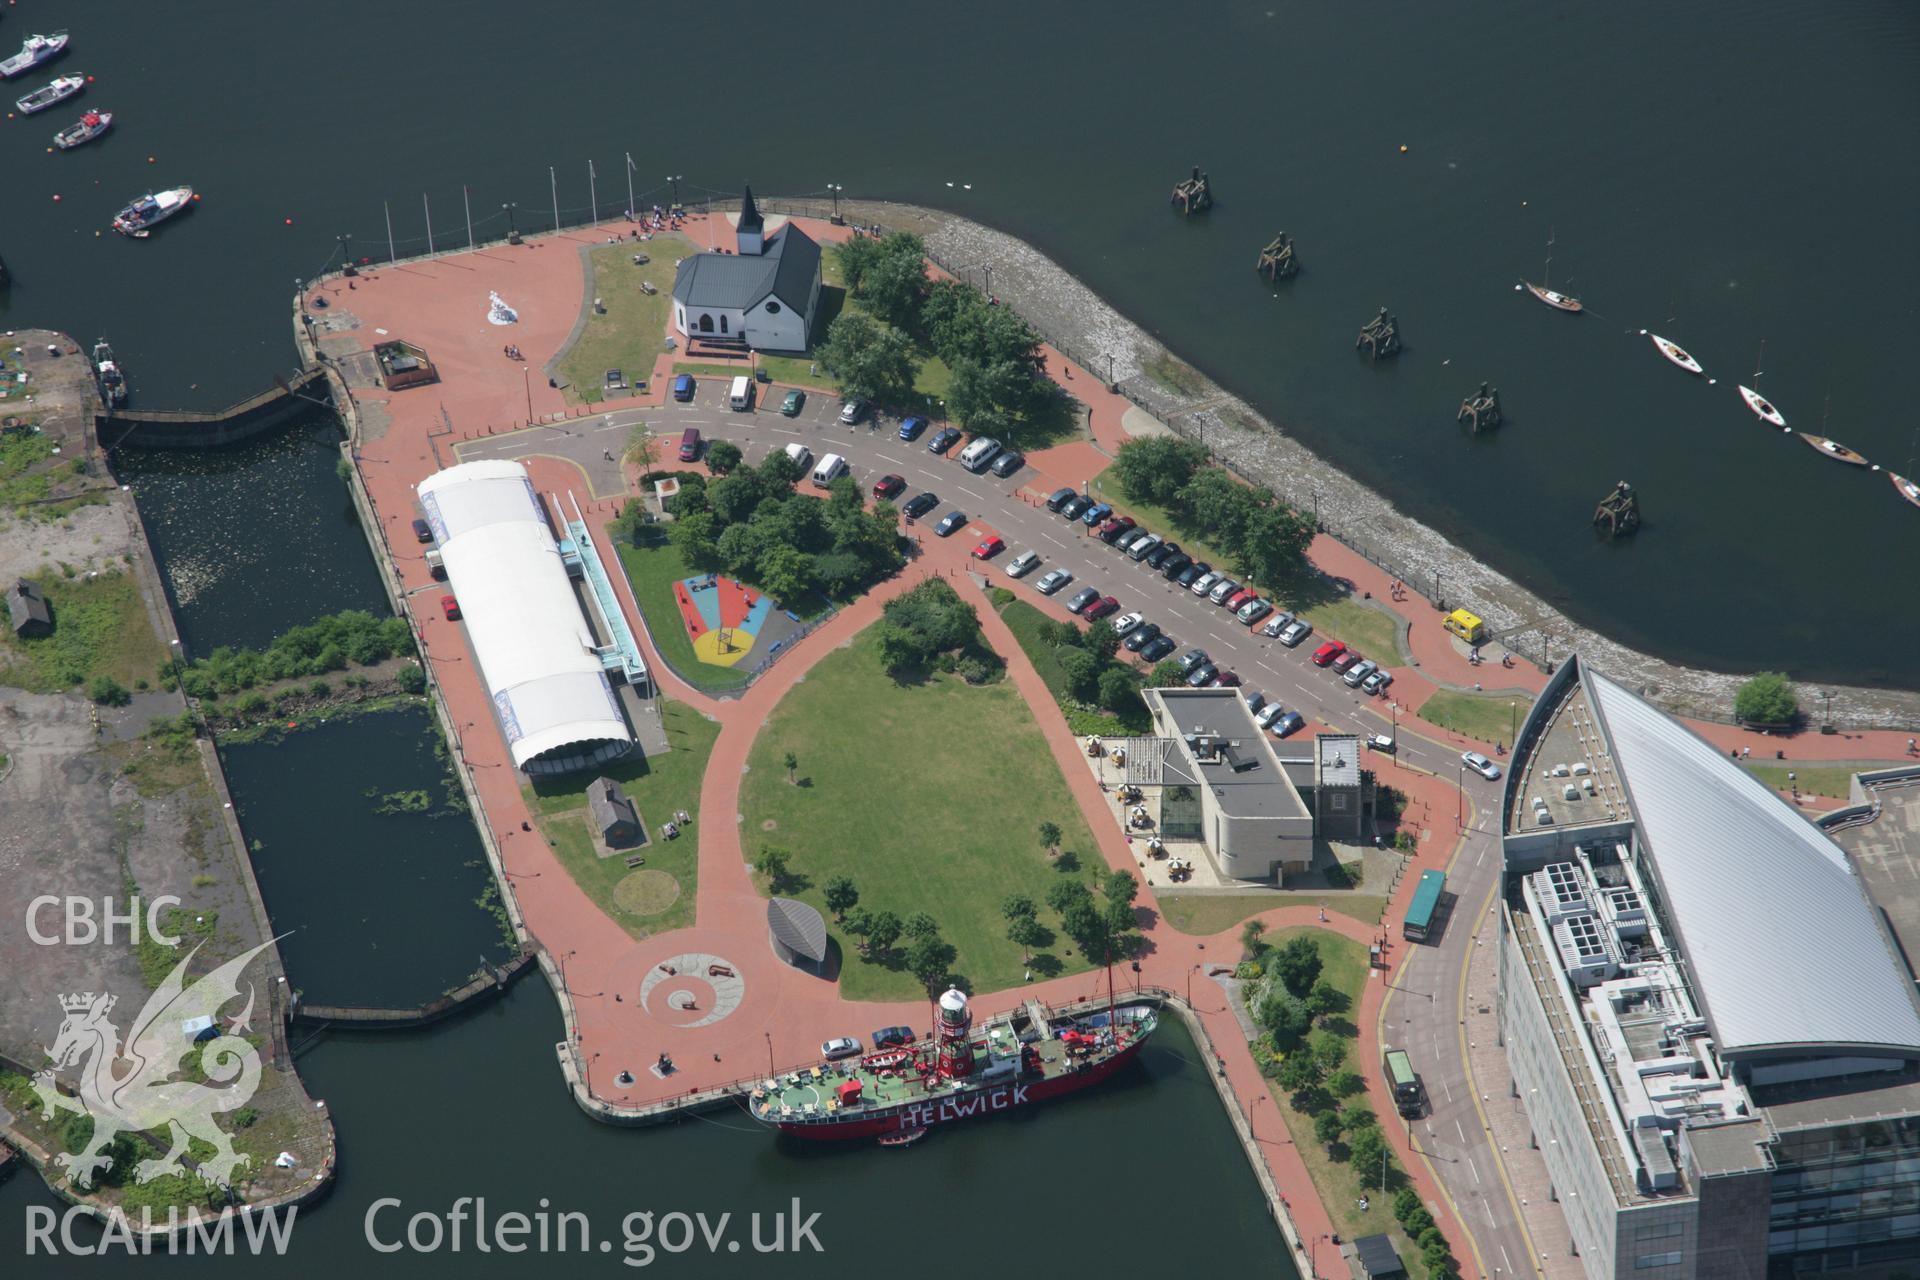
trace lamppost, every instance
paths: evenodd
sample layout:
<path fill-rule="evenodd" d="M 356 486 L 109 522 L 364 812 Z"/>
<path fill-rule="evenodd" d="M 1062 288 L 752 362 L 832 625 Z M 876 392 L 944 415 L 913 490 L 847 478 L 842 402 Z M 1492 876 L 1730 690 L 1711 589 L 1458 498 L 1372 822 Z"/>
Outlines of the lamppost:
<path fill-rule="evenodd" d="M 1434 572 L 1434 607 L 1439 610 L 1444 608 L 1441 595 L 1441 573 L 1437 568 Z"/>
<path fill-rule="evenodd" d="M 770 1032 L 762 1032 L 765 1037 L 769 1056 L 769 1077 L 771 1078 L 776 1074 Z"/>
<path fill-rule="evenodd" d="M 518 245 L 522 243 L 520 235 L 517 229 L 517 222 L 515 212 L 517 208 L 517 202 L 506 202 L 501 206 L 509 218 L 510 230 L 508 243 L 512 245 Z"/>
<path fill-rule="evenodd" d="M 1517 700 L 1510 700 L 1510 730 L 1509 741 L 1517 748 Z"/>
<path fill-rule="evenodd" d="M 832 195 L 833 209 L 831 220 L 833 225 L 842 225 L 842 220 L 839 209 L 839 202 L 840 194 L 845 188 L 839 184 L 830 183 L 826 185 Z"/>
<path fill-rule="evenodd" d="M 1457 793 L 1456 822 L 1457 828 L 1464 828 L 1464 761 L 1457 762 Z"/>
<path fill-rule="evenodd" d="M 1827 733 L 1832 732 L 1831 706 L 1833 695 L 1831 690 L 1821 692 L 1825 705 L 1824 710 L 1822 732 Z"/>
<path fill-rule="evenodd" d="M 987 264 L 983 264 L 983 269 L 986 286 L 985 291 L 990 300 L 992 296 L 991 283 L 991 266 Z"/>
<path fill-rule="evenodd" d="M 1115 359 L 1112 353 L 1107 353 L 1107 358 L 1109 365 L 1109 372 L 1108 385 L 1111 390 L 1117 385 L 1115 379 Z"/>
<path fill-rule="evenodd" d="M 349 277 L 355 277 L 358 273 L 352 254 L 352 236 L 350 232 L 336 237 L 336 241 L 340 244 L 342 258 L 344 265 L 342 275 Z"/>
<path fill-rule="evenodd" d="M 678 193 L 678 182 L 682 179 L 683 175 L 668 175 L 666 180 L 672 184 L 672 203 L 676 208 L 680 205 L 680 201 Z"/>

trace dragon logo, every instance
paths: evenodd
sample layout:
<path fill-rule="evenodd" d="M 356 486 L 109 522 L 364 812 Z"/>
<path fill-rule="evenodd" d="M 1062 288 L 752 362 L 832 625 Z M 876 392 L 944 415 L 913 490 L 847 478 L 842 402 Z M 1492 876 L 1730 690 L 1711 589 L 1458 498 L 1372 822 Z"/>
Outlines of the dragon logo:
<path fill-rule="evenodd" d="M 249 984 L 245 1009 L 220 1027 L 220 1009 L 240 996 L 239 975 L 271 941 L 246 951 L 188 986 L 183 977 L 198 947 L 179 962 L 137 1015 L 124 1051 L 117 1027 L 108 1019 L 117 998 L 90 992 L 60 997 L 65 1017 L 48 1055 L 53 1064 L 32 1078 L 48 1120 L 60 1109 L 92 1117 L 93 1136 L 81 1152 L 54 1157 L 75 1186 L 85 1190 L 113 1162 L 108 1147 L 120 1133 L 128 1131 L 165 1135 L 170 1147 L 163 1156 L 139 1162 L 134 1175 L 140 1184 L 171 1171 L 190 1173 L 215 1186 L 226 1187 L 251 1158 L 234 1150 L 229 1136 L 214 1121 L 215 1114 L 239 1109 L 253 1097 L 262 1076 L 258 1051 L 240 1033 L 248 1030 L 256 995 Z M 78 1091 L 72 1098 L 55 1089 L 56 1072 L 77 1067 Z M 193 1139 L 214 1148 L 214 1155 L 194 1166 L 182 1161 Z M 182 1078 L 182 1059 L 197 1046 L 201 1081 Z M 195 1045 L 187 1028 L 210 1021 L 214 1036 Z"/>

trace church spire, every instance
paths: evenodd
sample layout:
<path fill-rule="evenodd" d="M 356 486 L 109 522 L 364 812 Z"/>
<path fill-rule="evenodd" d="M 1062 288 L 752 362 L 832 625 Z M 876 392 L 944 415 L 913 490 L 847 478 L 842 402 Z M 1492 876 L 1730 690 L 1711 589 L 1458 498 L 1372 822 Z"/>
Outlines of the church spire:
<path fill-rule="evenodd" d="M 737 252 L 747 255 L 758 255 L 764 251 L 764 220 L 758 208 L 749 184 L 745 187 L 742 205 L 737 224 Z"/>

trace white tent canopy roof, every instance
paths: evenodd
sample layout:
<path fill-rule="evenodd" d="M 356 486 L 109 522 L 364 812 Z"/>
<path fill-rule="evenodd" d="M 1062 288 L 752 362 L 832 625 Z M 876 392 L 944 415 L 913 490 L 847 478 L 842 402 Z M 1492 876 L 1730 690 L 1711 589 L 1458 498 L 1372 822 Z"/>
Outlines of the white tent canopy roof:
<path fill-rule="evenodd" d="M 1842 849 L 1731 758 L 1627 689 L 1586 666 L 1584 676 L 1634 812 L 1640 835 L 1720 1050 L 1730 1055 L 1846 1048 L 1920 1052 L 1920 1010 L 1913 983 Z"/>
<path fill-rule="evenodd" d="M 462 464 L 436 473 L 418 485 L 418 493 L 517 767 L 562 748 L 632 741 L 562 560 L 524 466 L 510 461 L 490 460 Z"/>

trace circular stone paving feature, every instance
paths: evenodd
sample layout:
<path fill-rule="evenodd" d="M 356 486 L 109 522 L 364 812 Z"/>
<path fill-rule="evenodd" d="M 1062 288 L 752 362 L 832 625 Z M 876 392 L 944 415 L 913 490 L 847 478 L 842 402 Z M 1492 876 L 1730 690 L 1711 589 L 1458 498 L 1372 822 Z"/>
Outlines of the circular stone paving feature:
<path fill-rule="evenodd" d="M 655 963 L 641 983 L 639 997 L 641 1007 L 651 1015 L 677 1026 L 692 1028 L 713 1025 L 733 1013 L 744 999 L 745 985 L 737 967 L 724 957 L 707 953 L 681 953 Z M 682 1020 L 689 1014 L 699 1015 L 690 1021 Z M 695 1007 L 689 1010 L 689 1000 Z"/>
<path fill-rule="evenodd" d="M 678 881 L 670 874 L 660 870 L 642 869 L 629 874 L 616 884 L 613 895 L 616 906 L 623 911 L 640 916 L 658 915 L 668 909 L 679 898 L 681 890 Z"/>

